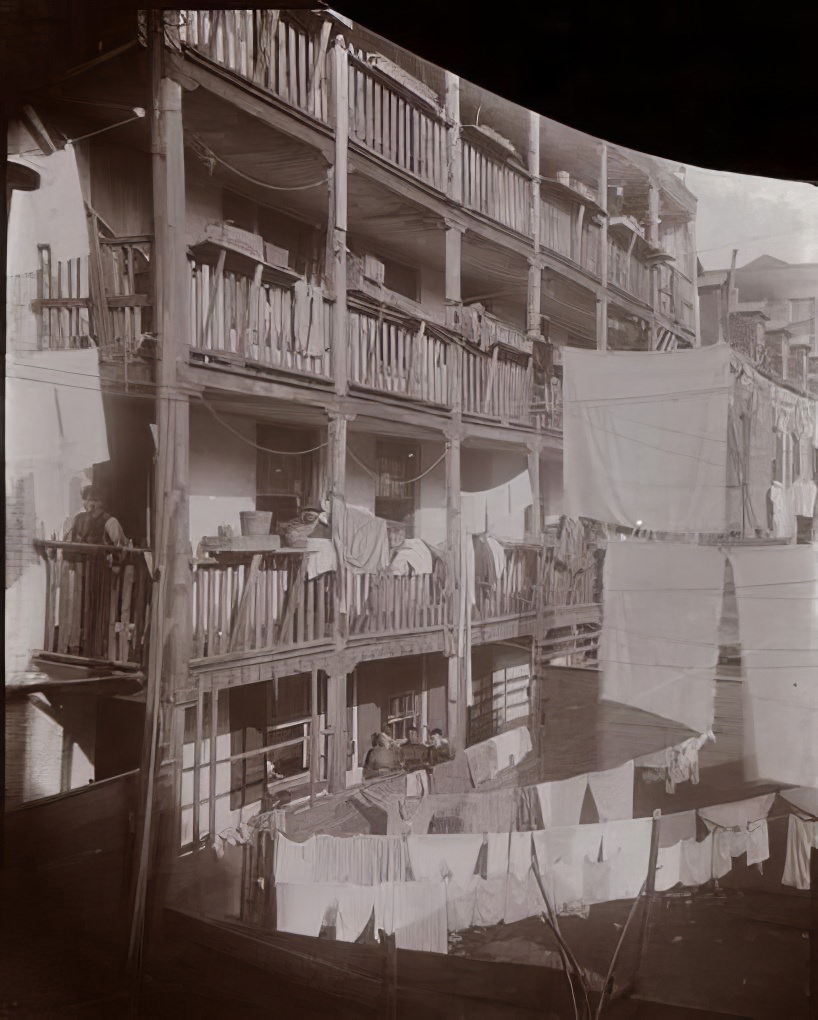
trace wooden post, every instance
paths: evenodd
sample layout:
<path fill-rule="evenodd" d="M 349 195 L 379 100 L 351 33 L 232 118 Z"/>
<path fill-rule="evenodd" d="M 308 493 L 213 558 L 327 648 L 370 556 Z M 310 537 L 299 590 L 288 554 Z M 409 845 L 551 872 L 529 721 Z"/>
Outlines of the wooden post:
<path fill-rule="evenodd" d="M 153 166 L 153 189 L 156 328 L 160 339 L 157 396 L 158 449 L 156 463 L 154 565 L 156 580 L 152 608 L 151 651 L 147 677 L 145 727 L 141 767 L 141 796 L 136 845 L 137 861 L 133 913 L 128 956 L 129 968 L 137 988 L 141 972 L 146 905 L 151 861 L 155 858 L 160 874 L 172 865 L 177 825 L 175 795 L 181 763 L 182 728 L 174 722 L 173 693 L 186 685 L 192 641 L 188 486 L 189 408 L 186 394 L 177 383 L 177 364 L 187 360 L 188 330 L 188 280 L 185 243 L 185 201 L 184 142 L 180 84 L 162 75 L 164 16 L 153 14 L 150 33 L 152 98 L 151 131 Z M 157 846 L 157 829 L 163 837 Z M 153 898 L 158 909 L 162 898 Z"/>
<path fill-rule="evenodd" d="M 639 979 L 639 972 L 647 940 L 651 913 L 655 896 L 655 881 L 659 844 L 659 833 L 661 822 L 661 809 L 656 809 L 653 813 L 648 868 L 644 893 L 645 901 L 640 930 L 637 955 L 633 980 L 631 983 L 635 991 L 638 987 Z"/>
<path fill-rule="evenodd" d="M 458 76 L 446 70 L 445 75 L 445 90 L 444 101 L 445 113 L 448 124 L 447 131 L 447 161 L 448 165 L 447 182 L 447 196 L 458 205 L 462 202 L 462 147 L 460 129 L 460 81 Z"/>
<path fill-rule="evenodd" d="M 347 392 L 348 382 L 347 303 L 347 228 L 348 141 L 349 133 L 348 79 L 347 51 L 342 35 L 335 37 L 332 53 L 335 135 L 334 167 L 331 177 L 330 199 L 331 203 L 332 259 L 330 274 L 335 300 L 333 311 L 332 370 L 337 393 L 343 395 Z"/>
<path fill-rule="evenodd" d="M 530 338 L 537 339 L 542 336 L 541 319 L 542 261 L 536 256 L 528 258 L 527 316 L 527 333 Z"/>
<path fill-rule="evenodd" d="M 337 793 L 345 788 L 347 749 L 347 673 L 342 656 L 340 661 L 333 665 L 328 675 L 327 690 L 327 728 L 330 738 L 330 744 L 328 752 L 327 775 L 328 789 L 330 793 Z"/>
<path fill-rule="evenodd" d="M 310 705 L 311 718 L 310 723 L 310 804 L 314 804 L 315 794 L 315 785 L 319 778 L 320 762 L 319 734 L 318 697 L 318 670 L 313 668 L 311 672 Z"/>
<path fill-rule="evenodd" d="M 386 957 L 385 964 L 386 978 L 385 982 L 386 988 L 386 1001 L 385 1020 L 397 1020 L 397 958 L 396 937 L 394 933 L 388 934 L 382 931 L 381 935 L 384 945 Z"/>
<path fill-rule="evenodd" d="M 818 1020 L 818 847 L 812 846 L 810 853 L 810 916 L 809 939 L 810 962 L 809 985 L 809 1020 Z"/>
<path fill-rule="evenodd" d="M 459 436 L 451 432 L 447 437 L 445 466 L 446 472 L 446 504 L 447 526 L 446 561 L 446 590 L 451 622 L 455 636 L 454 647 L 449 649 L 447 695 L 447 736 L 453 748 L 462 749 L 465 745 L 466 707 L 462 689 L 464 674 L 463 666 L 465 655 L 470 654 L 465 641 L 465 614 L 472 612 L 468 593 L 463 589 L 465 571 L 462 556 L 462 535 L 460 481 L 460 459 L 461 441 Z"/>
<path fill-rule="evenodd" d="M 461 283 L 461 266 L 462 238 L 466 225 L 447 219 L 445 223 L 445 266 L 444 293 L 446 308 L 446 325 L 453 329 L 459 330 L 461 323 L 461 306 L 462 302 Z"/>
<path fill-rule="evenodd" d="M 532 531 L 532 538 L 537 541 L 542 532 L 542 516 L 540 482 L 540 449 L 538 443 L 532 442 L 528 444 L 527 460 L 532 494 L 532 503 L 531 512 L 533 520 Z"/>
<path fill-rule="evenodd" d="M 608 177 L 608 150 L 606 142 L 602 142 L 600 152 L 599 191 L 599 203 L 605 214 L 602 219 L 600 234 L 600 246 L 599 261 L 601 290 L 597 297 L 597 318 L 596 333 L 597 349 L 603 351 L 607 349 L 608 289 L 608 221 L 607 214 L 608 204 L 607 199 Z"/>
<path fill-rule="evenodd" d="M 534 255 L 528 259 L 529 266 L 527 300 L 527 334 L 535 338 L 541 336 L 541 301 L 542 265 L 538 257 L 540 249 L 541 218 L 540 182 L 540 116 L 535 112 L 529 112 L 529 123 L 528 169 L 530 177 L 530 187 L 531 201 L 529 225 Z"/>

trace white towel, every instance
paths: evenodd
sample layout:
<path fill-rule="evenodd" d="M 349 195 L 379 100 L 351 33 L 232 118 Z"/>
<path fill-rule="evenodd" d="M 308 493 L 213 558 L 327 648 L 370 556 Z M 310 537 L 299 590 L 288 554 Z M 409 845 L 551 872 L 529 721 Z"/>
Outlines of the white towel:
<path fill-rule="evenodd" d="M 588 774 L 588 781 L 597 809 L 600 822 L 619 819 L 629 819 L 633 817 L 634 762 L 630 761 L 613 769 Z"/>

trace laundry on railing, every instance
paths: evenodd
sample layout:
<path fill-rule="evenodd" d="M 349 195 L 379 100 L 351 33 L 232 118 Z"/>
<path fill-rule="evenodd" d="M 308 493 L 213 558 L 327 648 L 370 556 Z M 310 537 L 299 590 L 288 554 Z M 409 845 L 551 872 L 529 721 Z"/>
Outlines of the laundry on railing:
<path fill-rule="evenodd" d="M 389 564 L 389 546 L 386 520 L 376 517 L 365 509 L 346 505 L 343 500 L 333 499 L 332 514 L 336 521 L 337 532 L 339 536 L 340 552 L 348 569 L 357 573 L 377 573 L 387 568 Z"/>
<path fill-rule="evenodd" d="M 406 538 L 394 555 L 388 569 L 390 573 L 402 576 L 407 576 L 411 574 L 422 575 L 430 575 L 433 570 L 433 560 L 431 551 L 425 542 L 417 538 Z"/>

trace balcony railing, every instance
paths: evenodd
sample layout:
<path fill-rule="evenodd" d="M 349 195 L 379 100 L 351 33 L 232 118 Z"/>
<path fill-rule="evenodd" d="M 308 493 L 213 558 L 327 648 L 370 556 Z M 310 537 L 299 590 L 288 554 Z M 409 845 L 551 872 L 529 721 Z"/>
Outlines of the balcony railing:
<path fill-rule="evenodd" d="M 511 325 L 486 312 L 481 304 L 463 305 L 462 312 L 462 330 L 464 337 L 485 350 L 498 343 L 526 354 L 532 353 L 532 343 L 525 331 Z"/>
<path fill-rule="evenodd" d="M 199 353 L 233 356 L 267 368 L 326 378 L 330 375 L 331 304 L 319 296 L 303 296 L 304 301 L 312 301 L 312 311 L 304 315 L 297 302 L 302 299 L 294 288 L 228 270 L 220 271 L 207 263 L 190 258 L 190 288 L 191 348 Z"/>
<path fill-rule="evenodd" d="M 351 138 L 384 160 L 441 191 L 445 191 L 447 178 L 446 127 L 440 114 L 424 101 L 364 62 L 361 57 L 350 53 L 348 70 L 349 114 L 349 130 Z"/>
<path fill-rule="evenodd" d="M 541 199 L 541 213 L 540 226 L 542 247 L 571 261 L 596 277 L 599 274 L 600 227 L 596 224 L 585 221 L 580 225 L 578 218 L 579 207 L 550 196 Z"/>
<path fill-rule="evenodd" d="M 34 544 L 45 561 L 46 577 L 44 651 L 121 664 L 141 664 L 145 661 L 151 596 L 151 582 L 143 551 L 99 545 L 38 540 Z"/>
<path fill-rule="evenodd" d="M 329 40 L 330 22 L 326 21 L 319 32 L 309 31 L 282 12 L 275 10 L 187 10 L 181 12 L 180 38 L 183 43 L 215 62 L 274 94 L 289 104 L 324 122 L 328 122 L 327 45 Z"/>
<path fill-rule="evenodd" d="M 60 350 L 84 348 L 92 345 L 89 316 L 88 263 L 86 258 L 76 258 L 52 263 L 49 247 L 40 247 L 36 298 L 33 305 L 38 317 L 38 347 L 43 350 Z"/>
<path fill-rule="evenodd" d="M 328 640 L 331 635 L 334 609 L 335 575 L 328 572 L 312 579 L 307 579 L 307 553 L 292 551 L 235 554 L 212 561 L 199 561 L 194 569 L 192 602 L 193 620 L 193 658 L 205 658 L 242 651 L 284 648 Z"/>
<path fill-rule="evenodd" d="M 524 236 L 531 236 L 530 209 L 531 196 L 529 179 L 525 173 L 500 159 L 487 154 L 471 143 L 464 141 L 462 147 L 463 189 L 463 204 Z"/>
<path fill-rule="evenodd" d="M 463 348 L 462 395 L 462 408 L 464 413 L 484 418 L 530 424 L 532 407 L 532 368 L 530 360 L 526 363 L 515 358 L 509 359 L 501 355 L 496 346 L 492 352 L 488 353 L 475 348 Z"/>
<path fill-rule="evenodd" d="M 539 547 L 507 544 L 504 548 L 505 561 L 501 577 L 479 577 L 476 567 L 475 592 L 476 596 L 475 615 L 481 622 L 534 613 L 536 609 L 536 594 L 538 570 Z"/>
<path fill-rule="evenodd" d="M 532 405 L 532 418 L 535 425 L 538 429 L 562 432 L 563 425 L 563 402 L 561 381 L 556 377 L 552 377 L 534 388 L 534 399 Z"/>
<path fill-rule="evenodd" d="M 591 604 L 599 600 L 601 585 L 601 560 L 596 554 L 597 548 L 584 537 L 579 531 L 575 531 L 566 550 L 565 541 L 561 542 L 552 535 L 546 538 L 544 555 L 541 564 L 541 578 L 543 603 L 545 607 L 560 607 Z"/>
<path fill-rule="evenodd" d="M 452 354 L 451 346 L 444 340 L 428 332 L 422 322 L 420 326 L 400 322 L 363 309 L 350 308 L 348 315 L 349 327 L 349 375 L 351 384 L 358 387 L 442 406 L 450 406 L 450 361 Z"/>
<path fill-rule="evenodd" d="M 441 628 L 446 621 L 446 605 L 443 580 L 438 574 L 402 576 L 385 573 L 380 575 L 358 574 L 349 575 L 347 581 L 348 626 L 350 635 L 394 634 Z"/>
<path fill-rule="evenodd" d="M 100 342 L 107 334 L 110 351 L 105 351 L 106 343 L 101 343 L 104 352 L 128 357 L 137 353 L 142 345 L 145 334 L 153 330 L 152 313 L 153 295 L 152 238 L 148 235 L 133 237 L 99 237 L 100 266 L 107 308 L 102 311 L 108 318 L 107 330 L 96 329 Z"/>
<path fill-rule="evenodd" d="M 646 304 L 650 302 L 649 272 L 646 266 L 637 259 L 633 253 L 622 247 L 609 237 L 608 244 L 608 279 L 609 283 Z"/>

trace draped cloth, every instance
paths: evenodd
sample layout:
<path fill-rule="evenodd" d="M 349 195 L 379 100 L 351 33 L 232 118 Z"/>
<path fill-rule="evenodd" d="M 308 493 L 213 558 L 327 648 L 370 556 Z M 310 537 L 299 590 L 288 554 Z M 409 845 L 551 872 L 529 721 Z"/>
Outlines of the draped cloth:
<path fill-rule="evenodd" d="M 676 721 L 702 734 L 712 726 L 714 715 L 714 678 L 718 655 L 718 629 L 723 593 L 724 558 L 718 549 L 673 542 L 610 541 L 605 555 L 603 621 L 598 660 L 602 673 L 601 697 Z"/>
<path fill-rule="evenodd" d="M 808 787 L 818 787 L 818 593 L 818 550 L 805 544 L 783 547 L 732 548 L 729 553 L 735 580 L 743 663 L 747 679 L 744 691 L 745 755 L 749 777 Z"/>
<path fill-rule="evenodd" d="M 647 529 L 676 533 L 725 531 L 728 415 L 730 384 L 728 345 L 716 346 L 676 352 L 603 352 L 564 348 L 564 453 L 565 513 L 573 518 L 583 517 L 634 528 L 640 520 Z"/>

